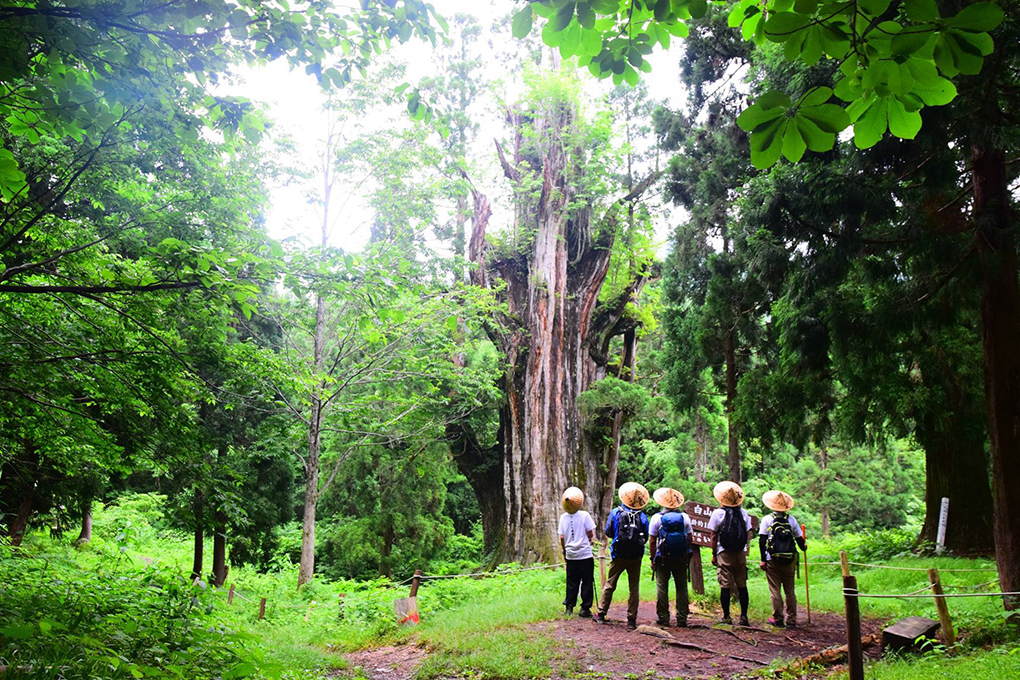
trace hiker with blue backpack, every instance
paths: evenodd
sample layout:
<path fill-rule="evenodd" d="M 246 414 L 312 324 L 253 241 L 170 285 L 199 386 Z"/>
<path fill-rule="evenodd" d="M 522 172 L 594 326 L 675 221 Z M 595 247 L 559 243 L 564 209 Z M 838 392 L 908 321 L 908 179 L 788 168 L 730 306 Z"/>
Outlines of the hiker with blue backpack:
<path fill-rule="evenodd" d="M 663 509 L 651 517 L 649 524 L 649 545 L 652 571 L 656 582 L 657 604 L 656 609 L 658 625 L 665 627 L 670 626 L 669 603 L 669 584 L 671 577 L 674 582 L 676 598 L 676 626 L 686 628 L 689 614 L 688 567 L 691 551 L 691 537 L 693 529 L 689 516 L 678 509 L 684 504 L 684 497 L 679 491 L 669 488 L 659 488 L 653 494 L 653 499 Z"/>
<path fill-rule="evenodd" d="M 618 580 L 623 573 L 627 572 L 629 592 L 627 616 L 627 629 L 635 630 L 639 603 L 639 592 L 641 565 L 649 528 L 648 517 L 641 511 L 649 502 L 649 493 L 641 484 L 629 482 L 622 485 L 619 490 L 620 505 L 612 510 L 605 525 L 605 535 L 612 540 L 611 551 L 611 560 L 597 615 L 594 619 L 596 623 L 604 624 L 608 622 L 607 615 Z"/>
<path fill-rule="evenodd" d="M 712 564 L 717 567 L 717 578 L 720 588 L 720 602 L 722 609 L 722 623 L 731 624 L 730 605 L 733 594 L 738 596 L 741 611 L 739 625 L 750 626 L 748 618 L 749 596 L 747 586 L 747 564 L 745 550 L 749 545 L 753 530 L 750 516 L 742 507 L 745 494 L 739 485 L 731 481 L 723 481 L 716 485 L 713 494 L 721 506 L 712 513 L 708 525 L 711 535 Z"/>
<path fill-rule="evenodd" d="M 807 548 L 802 529 L 796 519 L 789 512 L 795 503 L 788 493 L 771 489 L 762 496 L 762 503 L 773 512 L 762 519 L 759 530 L 760 565 L 766 574 L 773 612 L 768 622 L 775 627 L 795 627 L 797 620 L 797 603 L 795 591 L 795 577 L 797 554 L 795 543 L 806 554 Z M 783 590 L 786 596 L 786 613 L 784 621 L 783 598 Z"/>

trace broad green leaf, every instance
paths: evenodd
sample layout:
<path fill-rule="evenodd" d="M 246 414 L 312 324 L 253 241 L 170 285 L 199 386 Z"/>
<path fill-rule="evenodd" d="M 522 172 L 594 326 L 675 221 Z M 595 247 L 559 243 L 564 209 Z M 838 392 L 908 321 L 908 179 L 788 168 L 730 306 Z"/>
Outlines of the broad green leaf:
<path fill-rule="evenodd" d="M 934 35 L 934 31 L 904 31 L 892 38 L 891 43 L 891 52 L 895 55 L 904 55 L 916 53 L 924 47 Z"/>
<path fill-rule="evenodd" d="M 596 16 L 590 5 L 584 2 L 582 2 L 577 5 L 577 18 L 580 25 L 585 28 L 589 29 L 593 29 L 595 25 Z"/>
<path fill-rule="evenodd" d="M 867 108 L 854 123 L 854 140 L 858 148 L 865 149 L 874 146 L 883 136 L 887 128 L 887 115 L 888 99 L 884 97 L 877 97 L 870 100 L 870 104 Z"/>
<path fill-rule="evenodd" d="M 947 23 L 955 28 L 973 32 L 986 32 L 995 29 L 1004 20 L 1004 11 L 997 3 L 983 2 L 966 6 L 956 15 L 948 19 Z"/>
<path fill-rule="evenodd" d="M 904 7 L 908 18 L 913 22 L 920 23 L 932 21 L 939 18 L 939 12 L 935 0 L 904 0 Z"/>
<path fill-rule="evenodd" d="M 750 138 L 751 156 L 752 163 L 755 168 L 764 169 L 772 166 L 778 160 L 783 148 L 783 140 L 788 121 L 786 117 L 781 117 L 753 132 Z"/>
<path fill-rule="evenodd" d="M 816 152 L 824 152 L 832 149 L 835 142 L 836 134 L 824 131 L 813 122 L 803 115 L 798 115 L 795 119 L 796 124 L 809 149 Z"/>
<path fill-rule="evenodd" d="M 850 119 L 846 110 L 835 104 L 824 104 L 816 106 L 800 108 L 799 116 L 810 120 L 823 131 L 829 133 L 837 133 L 850 126 Z"/>
<path fill-rule="evenodd" d="M 778 107 L 788 108 L 791 104 L 790 97 L 784 93 L 776 90 L 772 90 L 762 95 L 756 99 L 755 103 L 759 105 L 764 109 L 768 109 Z"/>
<path fill-rule="evenodd" d="M 524 38 L 530 33 L 533 23 L 533 11 L 530 3 L 515 14 L 512 20 L 512 34 L 515 38 L 520 39 Z"/>
<path fill-rule="evenodd" d="M 770 14 L 765 23 L 765 33 L 768 39 L 775 42 L 783 42 L 789 39 L 794 33 L 803 29 L 807 26 L 810 20 L 809 18 L 799 14 L 791 12 L 778 12 Z"/>
<path fill-rule="evenodd" d="M 795 163 L 800 161 L 806 151 L 807 145 L 800 132 L 798 125 L 794 124 L 787 124 L 783 139 L 782 152 L 787 159 Z"/>
<path fill-rule="evenodd" d="M 573 19 L 576 7 L 576 2 L 568 2 L 559 9 L 549 23 L 552 27 L 552 31 L 561 31 L 567 27 Z"/>
<path fill-rule="evenodd" d="M 809 91 L 802 99 L 800 103 L 800 107 L 806 107 L 817 106 L 828 101 L 833 94 L 833 90 L 827 87 L 816 87 Z"/>
<path fill-rule="evenodd" d="M 957 96 L 957 90 L 954 84 L 950 80 L 939 77 L 932 83 L 916 84 L 913 92 L 922 100 L 925 105 L 932 106 L 938 106 L 950 103 Z"/>
<path fill-rule="evenodd" d="M 889 98 L 887 112 L 889 132 L 897 137 L 905 139 L 914 139 L 922 126 L 921 114 L 917 111 L 907 111 L 901 101 L 896 98 Z"/>
<path fill-rule="evenodd" d="M 739 127 L 750 133 L 763 124 L 776 119 L 784 114 L 785 109 L 781 107 L 774 107 L 767 110 L 763 108 L 760 104 L 756 103 L 746 109 L 738 116 L 736 121 Z"/>

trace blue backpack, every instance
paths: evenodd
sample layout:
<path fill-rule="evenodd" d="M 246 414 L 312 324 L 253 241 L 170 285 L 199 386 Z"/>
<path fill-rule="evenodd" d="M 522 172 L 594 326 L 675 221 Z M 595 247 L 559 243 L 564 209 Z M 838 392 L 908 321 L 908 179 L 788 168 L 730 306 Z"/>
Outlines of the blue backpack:
<path fill-rule="evenodd" d="M 677 563 L 687 558 L 688 548 L 684 517 L 681 512 L 670 512 L 662 515 L 658 538 L 657 548 L 658 556 L 662 557 L 666 562 Z"/>

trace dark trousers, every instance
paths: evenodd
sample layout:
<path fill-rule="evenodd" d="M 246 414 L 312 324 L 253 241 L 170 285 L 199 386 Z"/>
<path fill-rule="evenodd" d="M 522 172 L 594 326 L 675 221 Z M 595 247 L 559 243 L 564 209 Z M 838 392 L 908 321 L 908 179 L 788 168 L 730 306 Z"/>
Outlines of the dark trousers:
<path fill-rule="evenodd" d="M 675 564 L 656 563 L 655 571 L 657 602 L 656 612 L 659 623 L 669 623 L 669 584 L 671 577 L 674 582 L 676 601 L 676 613 L 678 622 L 686 623 L 689 615 L 688 566 L 686 560 Z"/>
<path fill-rule="evenodd" d="M 563 606 L 573 608 L 577 602 L 578 590 L 580 590 L 581 608 L 590 610 L 593 604 L 594 590 L 594 557 L 578 560 L 566 560 L 566 595 Z"/>

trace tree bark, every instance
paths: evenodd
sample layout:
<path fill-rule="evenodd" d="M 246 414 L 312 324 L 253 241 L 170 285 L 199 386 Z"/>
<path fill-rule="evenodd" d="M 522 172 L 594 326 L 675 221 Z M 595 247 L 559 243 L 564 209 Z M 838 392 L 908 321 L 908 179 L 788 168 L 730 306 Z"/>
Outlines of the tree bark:
<path fill-rule="evenodd" d="M 618 326 L 633 290 L 626 291 L 620 299 L 599 307 L 599 294 L 607 272 L 619 207 L 641 195 L 650 180 L 612 206 L 600 223 L 593 225 L 593 206 L 578 196 L 580 157 L 585 149 L 571 146 L 568 134 L 576 121 L 573 107 L 565 103 L 527 121 L 523 113 L 508 112 L 515 131 L 511 160 L 496 145 L 505 174 L 518 188 L 536 183 L 540 189 L 519 192 L 514 233 L 520 234 L 517 252 L 490 261 L 484 238 L 491 211 L 487 197 L 476 192 L 469 258 L 478 265 L 471 273 L 473 284 L 487 286 L 497 277 L 507 285 L 499 292 L 508 309 L 487 330 L 505 357 L 507 368 L 501 380 L 508 400 L 500 415 L 501 483 L 482 492 L 491 495 L 502 492 L 502 512 L 491 512 L 491 519 L 502 519 L 501 529 L 487 528 L 487 535 L 502 534 L 499 557 L 523 563 L 559 559 L 557 531 L 561 492 L 573 484 L 585 491 L 585 507 L 597 517 L 605 517 L 614 499 L 618 458 L 615 448 L 603 445 L 577 407 L 577 396 L 607 374 L 609 339 L 622 331 Z"/>
<path fill-rule="evenodd" d="M 742 482 L 741 459 L 739 444 L 739 431 L 735 415 L 735 409 L 738 383 L 735 350 L 735 330 L 731 329 L 726 335 L 725 350 L 726 392 L 726 407 L 728 431 L 728 457 L 729 479 L 739 484 Z"/>
<path fill-rule="evenodd" d="M 198 492 L 195 498 L 193 507 L 195 524 L 194 526 L 193 566 L 191 576 L 192 579 L 201 578 L 203 568 L 204 546 L 204 497 Z"/>
<path fill-rule="evenodd" d="M 695 406 L 695 430 L 694 437 L 696 444 L 696 455 L 694 472 L 696 481 L 703 483 L 706 481 L 707 471 L 707 463 L 708 435 L 706 425 L 701 415 L 700 406 Z"/>
<path fill-rule="evenodd" d="M 92 510 L 92 506 L 93 500 L 91 497 L 81 502 L 81 531 L 75 543 L 82 544 L 91 542 L 93 521 Z"/>
<path fill-rule="evenodd" d="M 827 505 L 823 505 L 821 513 L 821 526 L 823 538 L 828 539 L 830 538 L 830 519 Z M 828 458 L 827 447 L 823 445 L 820 451 L 820 466 L 823 471 L 827 469 L 827 460 Z"/>
<path fill-rule="evenodd" d="M 1004 592 L 1020 592 L 1020 286 L 1018 282 L 1017 247 L 1009 201 L 1005 157 L 1002 151 L 982 144 L 975 144 L 972 155 L 974 208 L 976 244 L 982 274 L 982 334 L 985 363 L 985 389 L 991 447 L 994 509 L 994 534 L 1000 585 Z M 1006 609 L 1020 608 L 1020 598 L 1004 598 Z"/>
<path fill-rule="evenodd" d="M 924 361 L 921 366 L 921 379 L 928 390 L 935 393 L 944 392 L 948 398 L 945 411 L 930 409 L 920 419 L 914 435 L 925 450 L 926 463 L 925 522 L 917 540 L 936 543 L 943 496 L 950 498 L 950 512 L 945 541 L 946 548 L 957 554 L 990 553 L 994 550 L 992 493 L 990 488 L 988 458 L 985 450 L 986 430 L 979 424 L 983 414 L 977 404 L 970 403 L 966 386 L 960 385 L 958 367 L 952 364 L 952 358 L 935 348 L 933 361 Z"/>
<path fill-rule="evenodd" d="M 37 493 L 36 489 L 39 472 L 39 455 L 37 450 L 31 443 L 26 443 L 21 454 L 3 466 L 0 489 L 3 493 L 2 506 L 6 512 L 11 512 L 7 528 L 7 534 L 12 546 L 20 546 L 27 531 Z M 16 513 L 12 511 L 8 503 L 19 497 Z"/>
<path fill-rule="evenodd" d="M 223 585 L 227 578 L 226 547 L 226 533 L 227 514 L 219 509 L 216 513 L 214 532 L 213 561 L 212 572 L 212 584 L 218 587 Z"/>

